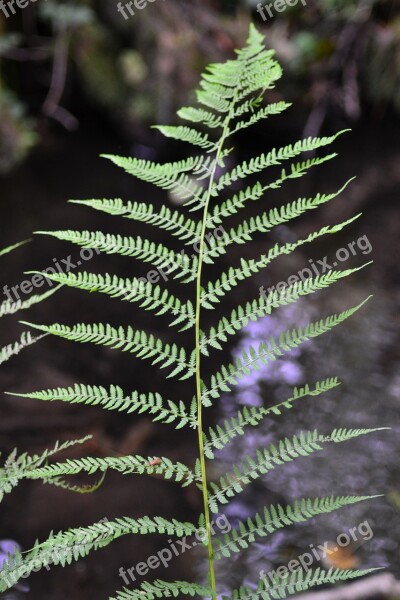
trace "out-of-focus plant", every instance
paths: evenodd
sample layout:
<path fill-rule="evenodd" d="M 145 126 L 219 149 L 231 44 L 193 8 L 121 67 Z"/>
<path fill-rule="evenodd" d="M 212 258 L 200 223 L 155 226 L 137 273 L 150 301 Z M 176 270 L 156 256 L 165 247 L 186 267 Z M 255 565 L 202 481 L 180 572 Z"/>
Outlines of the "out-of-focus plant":
<path fill-rule="evenodd" d="M 7 89 L 6 90 L 0 78 L 0 174 L 6 172 L 15 164 L 20 163 L 35 144 L 38 139 L 35 130 L 33 120 L 27 117 L 25 107 L 14 93 Z"/>
<path fill-rule="evenodd" d="M 0 64 L 4 88 L 14 95 L 18 104 L 28 106 L 33 116 L 56 120 L 69 130 L 77 129 L 79 122 L 76 105 L 86 104 L 98 108 L 125 135 L 136 135 L 146 129 L 139 126 L 155 121 L 174 122 L 176 109 L 190 98 L 190 92 L 199 74 L 207 63 L 223 60 L 238 43 L 246 28 L 251 12 L 266 35 L 268 45 L 275 48 L 286 72 L 284 93 L 288 99 L 302 102 L 309 115 L 305 135 L 318 135 L 325 119 L 333 116 L 342 122 L 358 120 L 369 105 L 400 110 L 400 6 L 388 0 L 308 0 L 306 6 L 299 2 L 265 21 L 255 12 L 258 0 L 173 0 L 152 2 L 126 21 L 109 0 L 85 0 L 69 2 L 48 0 L 26 7 L 24 17 L 30 12 L 30 19 L 0 18 L 0 32 L 19 35 L 4 53 L 0 41 Z M 6 77 L 15 60 L 29 64 L 31 87 L 22 99 L 17 77 Z M 10 153 L 7 169 L 21 158 Z M 20 144 L 22 158 L 32 145 Z M 31 131 L 32 126 L 24 123 L 23 132 Z M 43 97 L 41 106 L 31 100 Z"/>

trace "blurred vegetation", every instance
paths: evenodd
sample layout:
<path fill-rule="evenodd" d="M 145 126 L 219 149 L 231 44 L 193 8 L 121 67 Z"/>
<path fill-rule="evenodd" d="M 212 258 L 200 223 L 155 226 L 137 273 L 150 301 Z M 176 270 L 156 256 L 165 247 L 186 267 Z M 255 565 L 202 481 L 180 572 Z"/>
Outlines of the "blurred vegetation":
<path fill-rule="evenodd" d="M 39 0 L 7 18 L 0 11 L 0 172 L 6 172 L 23 159 L 35 144 L 39 144 L 53 122 L 73 132 L 86 110 L 99 112 L 128 139 L 146 143 L 146 126 L 152 122 L 173 122 L 176 107 L 184 103 L 202 68 L 209 62 L 223 59 L 241 44 L 251 18 L 267 33 L 269 44 L 275 48 L 286 71 L 284 98 L 302 102 L 308 116 L 305 135 L 317 135 L 326 120 L 333 117 L 342 122 L 353 122 L 364 116 L 380 118 L 388 111 L 400 112 L 400 4 L 394 0 L 307 0 L 306 6 L 300 3 L 264 21 L 256 10 L 258 0 L 156 0 L 127 20 L 117 11 L 117 0 L 84 0 L 67 2 Z"/>

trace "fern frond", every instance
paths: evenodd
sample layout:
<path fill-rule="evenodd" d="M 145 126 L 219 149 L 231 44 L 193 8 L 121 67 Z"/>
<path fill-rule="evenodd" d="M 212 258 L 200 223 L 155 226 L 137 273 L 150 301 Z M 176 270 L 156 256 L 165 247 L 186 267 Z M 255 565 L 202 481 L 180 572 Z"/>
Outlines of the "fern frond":
<path fill-rule="evenodd" d="M 153 420 L 172 424 L 177 428 L 192 426 L 197 432 L 199 452 L 192 467 L 160 456 L 83 457 L 50 463 L 51 450 L 37 457 L 12 453 L 0 470 L 0 499 L 22 479 L 39 480 L 74 492 L 90 493 L 100 486 L 109 470 L 124 474 L 147 475 L 175 482 L 184 487 L 192 484 L 201 489 L 204 513 L 200 520 L 206 534 L 209 588 L 185 581 L 142 583 L 139 589 L 118 591 L 116 600 L 178 596 L 182 594 L 218 598 L 213 558 L 228 557 L 276 530 L 372 497 L 346 496 L 300 500 L 290 506 L 270 506 L 213 543 L 210 516 L 247 486 L 278 466 L 324 449 L 326 443 L 339 443 L 383 429 L 335 429 L 328 435 L 309 430 L 256 451 L 254 456 L 245 455 L 238 465 L 227 465 L 228 472 L 210 483 L 206 461 L 237 437 L 245 434 L 247 426 L 256 426 L 269 414 L 279 415 L 305 396 L 316 396 L 340 384 L 335 377 L 298 388 L 284 401 L 269 407 L 246 407 L 205 433 L 202 411 L 243 377 L 335 327 L 355 313 L 364 303 L 301 328 L 284 331 L 278 336 L 241 352 L 240 356 L 214 373 L 207 384 L 203 380 L 203 356 L 209 356 L 211 347 L 220 350 L 231 335 L 282 306 L 323 289 L 357 270 L 331 271 L 240 305 L 206 332 L 202 331 L 202 309 L 211 309 L 238 284 L 269 265 L 274 260 L 324 235 L 338 232 L 358 217 L 319 230 L 294 243 L 276 244 L 255 260 L 242 259 L 238 267 L 231 267 L 214 281 L 205 280 L 204 265 L 214 263 L 233 243 L 245 244 L 258 232 L 265 233 L 335 198 L 340 192 L 303 198 L 234 224 L 218 243 L 209 243 L 208 231 L 239 211 L 249 201 L 259 201 L 266 191 L 280 188 L 285 181 L 302 177 L 313 167 L 325 163 L 337 154 L 303 159 L 303 153 L 314 152 L 332 144 L 341 133 L 327 137 L 308 138 L 267 152 L 231 167 L 225 159 L 233 150 L 226 145 L 234 134 L 288 108 L 284 101 L 263 106 L 264 91 L 272 88 L 283 73 L 272 50 L 265 50 L 264 36 L 251 25 L 246 48 L 236 51 L 236 59 L 207 67 L 196 93 L 199 107 L 184 107 L 179 113 L 190 125 L 156 127 L 166 136 L 202 148 L 203 155 L 164 164 L 107 154 L 103 156 L 130 174 L 163 189 L 184 202 L 189 211 L 203 210 L 199 221 L 167 208 L 141 202 L 99 199 L 76 202 L 111 215 L 117 215 L 160 228 L 197 249 L 191 257 L 145 238 L 81 231 L 38 232 L 106 254 L 134 257 L 157 268 L 145 277 L 126 278 L 86 272 L 45 275 L 56 283 L 133 302 L 157 315 L 168 315 L 181 330 L 194 329 L 195 349 L 191 352 L 142 331 L 107 324 L 29 325 L 44 333 L 83 343 L 91 343 L 127 352 L 169 369 L 169 376 L 186 379 L 195 375 L 196 397 L 190 402 L 165 400 L 160 394 L 125 393 L 119 386 L 99 387 L 84 384 L 29 393 L 24 397 L 89 405 L 129 413 L 148 413 Z M 125 535 L 153 533 L 186 536 L 197 532 L 195 524 L 147 516 L 139 519 L 125 518 L 52 534 L 44 543 L 38 543 L 27 553 L 16 552 L 0 566 L 0 593 L 38 568 L 52 564 L 67 565 Z M 259 580 L 258 587 L 244 586 L 232 593 L 232 600 L 275 600 L 314 586 L 344 580 L 373 571 L 316 570 Z M 182 300 L 156 284 L 171 275 L 182 283 L 195 282 L 195 302 Z M 31 306 L 44 297 L 35 297 L 18 305 L 3 303 L 0 307 L 0 316 Z M 0 362 L 35 340 L 26 333 L 19 344 L 0 351 Z M 273 175 L 269 184 L 247 180 L 271 167 Z M 90 486 L 73 483 L 75 475 L 95 475 Z M 230 185 L 243 183 L 243 191 L 225 194 Z M 221 192 L 227 199 L 221 203 Z"/>
<path fill-rule="evenodd" d="M 197 169 L 206 168 L 210 164 L 210 159 L 199 156 L 195 157 L 191 157 L 185 160 L 171 163 L 160 164 L 145 160 L 137 159 L 133 157 L 125 157 L 103 154 L 102 157 L 107 159 L 130 174 L 142 180 L 167 190 L 183 200 L 194 199 L 200 200 L 204 194 L 203 188 L 195 182 L 191 176 L 187 174 Z"/>
<path fill-rule="evenodd" d="M 46 299 L 51 296 L 60 289 L 61 286 L 57 286 L 57 287 L 46 292 L 42 294 L 30 296 L 27 300 L 19 300 L 14 302 L 9 300 L 4 301 L 0 306 L 0 317 L 7 315 L 14 314 L 21 310 L 25 310 L 38 303 Z"/>
<path fill-rule="evenodd" d="M 311 210 L 313 210 L 337 197 L 347 186 L 354 178 L 352 178 L 336 192 L 329 194 L 318 194 L 313 198 L 301 198 L 278 209 L 276 208 L 264 213 L 260 216 L 252 217 L 249 221 L 245 220 L 237 227 L 230 229 L 218 243 L 218 253 L 210 253 L 211 256 L 219 256 L 226 253 L 227 247 L 234 243 L 237 244 L 244 244 L 248 241 L 252 241 L 254 233 L 267 233 L 276 227 L 292 220 Z"/>
<path fill-rule="evenodd" d="M 216 149 L 216 143 L 211 140 L 208 135 L 200 132 L 193 128 L 185 126 L 167 126 L 157 125 L 152 127 L 157 129 L 166 137 L 174 139 L 194 145 L 210 152 Z"/>
<path fill-rule="evenodd" d="M 223 425 L 218 425 L 214 428 L 209 428 L 207 435 L 203 434 L 205 456 L 210 459 L 214 459 L 214 454 L 215 450 L 221 450 L 227 446 L 233 439 L 239 435 L 244 435 L 246 426 L 257 426 L 268 414 L 281 415 L 283 408 L 290 410 L 293 406 L 293 403 L 298 400 L 310 396 L 314 397 L 341 385 L 336 377 L 320 381 L 316 383 L 312 390 L 308 384 L 300 388 L 295 387 L 292 396 L 286 400 L 270 407 L 244 407 L 243 410 L 238 412 L 236 416 L 224 421 Z"/>
<path fill-rule="evenodd" d="M 191 107 L 183 107 L 177 111 L 177 115 L 182 119 L 196 123 L 200 123 L 211 129 L 214 129 L 223 126 L 223 119 L 219 116 L 212 112 L 204 109 Z"/>
<path fill-rule="evenodd" d="M 71 203 L 87 206 L 92 208 L 114 216 L 119 216 L 136 221 L 153 225 L 169 232 L 174 236 L 183 241 L 188 245 L 194 244 L 199 239 L 201 228 L 201 223 L 191 219 L 187 216 L 163 205 L 158 212 L 154 206 L 143 202 L 129 202 L 125 203 L 120 199 L 94 199 L 90 200 L 70 200 Z"/>
<path fill-rule="evenodd" d="M 61 443 L 57 442 L 53 448 L 47 449 L 40 455 L 29 455 L 25 453 L 18 455 L 16 449 L 9 455 L 0 471 L 0 501 L 3 499 L 4 495 L 12 491 L 13 488 L 16 487 L 21 480 L 29 478 L 31 472 L 35 469 L 41 466 L 51 457 L 60 452 L 78 444 L 83 444 L 93 436 L 87 436 L 81 439 Z"/>
<path fill-rule="evenodd" d="M 236 194 L 231 198 L 214 207 L 207 217 L 207 227 L 212 228 L 221 223 L 223 217 L 228 217 L 237 213 L 243 207 L 248 200 L 255 201 L 260 199 L 268 189 L 277 189 L 287 180 L 300 177 L 306 174 L 312 167 L 320 165 L 336 157 L 336 152 L 322 157 L 316 157 L 291 165 L 290 172 L 283 169 L 280 176 L 271 183 L 264 185 L 260 182 L 253 184 Z"/>
<path fill-rule="evenodd" d="M 221 600 L 269 600 L 284 599 L 291 595 L 303 592 L 313 587 L 341 582 L 357 578 L 363 577 L 374 572 L 379 569 L 351 570 L 345 570 L 332 568 L 327 571 L 318 568 L 314 570 L 308 570 L 305 574 L 303 570 L 297 570 L 282 578 L 275 572 L 271 572 L 272 580 L 268 580 L 265 576 L 259 580 L 256 590 L 249 586 L 243 586 L 233 592 L 232 596 L 223 596 Z"/>
<path fill-rule="evenodd" d="M 20 340 L 4 347 L 0 349 L 0 365 L 8 361 L 12 357 L 17 355 L 25 348 L 37 342 L 46 335 L 39 336 L 35 338 L 32 336 L 30 332 L 24 332 L 21 336 Z"/>
<path fill-rule="evenodd" d="M 56 324 L 47 326 L 23 322 L 25 324 L 45 333 L 55 335 L 62 338 L 82 343 L 91 343 L 110 347 L 134 354 L 139 358 L 152 360 L 152 365 L 159 364 L 161 368 L 174 367 L 173 371 L 167 377 L 171 377 L 183 373 L 180 377 L 181 380 L 191 377 L 194 371 L 193 356 L 187 361 L 185 349 L 173 344 L 165 344 L 153 335 L 149 335 L 143 331 L 135 331 L 130 326 L 126 329 L 122 327 L 116 328 L 106 324 L 78 324 L 72 327 Z"/>
<path fill-rule="evenodd" d="M 324 444 L 329 442 L 340 443 L 367 434 L 382 430 L 387 428 L 377 428 L 373 429 L 346 429 L 334 430 L 330 436 L 323 436 L 316 431 L 302 432 L 291 439 L 287 438 L 279 441 L 277 445 L 272 444 L 267 448 L 257 451 L 255 457 L 247 456 L 238 466 L 233 465 L 232 470 L 221 477 L 217 483 L 211 482 L 210 486 L 209 505 L 212 512 L 217 514 L 220 504 L 227 504 L 229 499 L 242 492 L 245 486 L 264 475 L 276 467 L 300 457 L 305 457 L 323 449 Z"/>
<path fill-rule="evenodd" d="M 208 597 L 212 594 L 209 588 L 197 584 L 184 581 L 177 581 L 169 582 L 160 580 L 156 580 L 152 582 L 144 582 L 137 588 L 133 590 L 125 588 L 123 591 L 118 592 L 114 598 L 110 598 L 110 600 L 143 600 L 143 596 L 148 600 L 153 600 L 156 598 L 172 597 L 177 597 L 178 595 L 193 596 L 197 595 L 205 597 Z"/>
<path fill-rule="evenodd" d="M 247 120 L 242 120 L 234 124 L 233 128 L 228 131 L 228 137 L 232 135 L 243 129 L 245 129 L 272 115 L 276 115 L 280 114 L 290 107 L 291 103 L 280 101 L 281 102 L 272 103 L 262 108 L 256 112 Z M 241 110 L 241 114 L 244 114 L 245 111 Z"/>
<path fill-rule="evenodd" d="M 229 172 L 223 174 L 213 187 L 213 195 L 216 195 L 227 187 L 237 181 L 260 172 L 270 167 L 279 165 L 283 162 L 294 158 L 306 152 L 316 151 L 318 149 L 330 145 L 341 135 L 350 130 L 343 130 L 329 137 L 314 138 L 311 137 L 300 140 L 293 145 L 290 144 L 281 148 L 272 150 L 266 154 L 262 154 L 252 159 L 248 162 L 244 161 Z"/>
<path fill-rule="evenodd" d="M 219 322 L 216 327 L 211 327 L 208 333 L 202 335 L 201 344 L 202 353 L 207 356 L 209 355 L 209 346 L 216 349 L 221 350 L 222 346 L 221 344 L 227 341 L 229 335 L 234 335 L 244 327 L 246 327 L 250 321 L 255 321 L 273 312 L 271 310 L 294 303 L 300 298 L 317 292 L 329 287 L 341 279 L 350 275 L 362 269 L 365 265 L 361 267 L 340 271 L 331 270 L 324 274 L 316 277 L 298 281 L 292 285 L 288 286 L 281 292 L 274 290 L 268 296 L 265 292 L 256 299 L 241 306 L 233 310 L 229 318 L 223 317 Z"/>
<path fill-rule="evenodd" d="M 77 231 L 66 230 L 64 231 L 38 231 L 35 233 L 51 236 L 63 241 L 68 241 L 85 248 L 92 249 L 108 254 L 116 254 L 133 257 L 157 267 L 161 269 L 167 270 L 168 274 L 174 273 L 173 278 L 185 278 L 184 282 L 195 280 L 195 274 L 198 261 L 196 256 L 189 257 L 183 253 L 179 254 L 161 244 L 157 244 L 141 237 L 128 237 L 119 235 L 105 234 L 101 232 Z"/>
<path fill-rule="evenodd" d="M 114 470 L 123 474 L 136 474 L 159 475 L 166 479 L 181 483 L 183 487 L 190 485 L 194 480 L 195 477 L 193 471 L 185 465 L 179 462 L 174 462 L 167 458 L 163 457 L 144 457 L 138 456 L 108 457 L 101 458 L 91 457 L 85 457 L 78 459 L 70 459 L 64 462 L 56 463 L 36 468 L 30 471 L 26 478 L 33 479 L 47 479 L 76 475 L 82 473 L 93 474 L 99 472 L 105 473 L 109 470 Z"/>
<path fill-rule="evenodd" d="M 304 328 L 300 328 L 286 331 L 281 333 L 278 340 L 272 337 L 268 343 L 262 342 L 256 350 L 253 346 L 243 351 L 241 357 L 237 358 L 235 364 L 230 364 L 222 367 L 220 371 L 215 374 L 211 377 L 211 384 L 208 390 L 204 385 L 202 396 L 202 401 L 204 406 L 210 406 L 211 402 L 210 398 L 219 398 L 222 392 L 230 391 L 231 387 L 236 384 L 243 376 L 249 374 L 252 370 L 258 370 L 261 365 L 274 361 L 279 357 L 304 343 L 329 331 L 349 318 L 363 306 L 370 298 L 369 297 L 358 305 L 351 308 L 341 313 L 329 316 L 325 319 L 309 324 Z"/>
<path fill-rule="evenodd" d="M 180 537 L 194 531 L 194 526 L 189 523 L 183 523 L 173 520 L 167 520 L 160 517 L 135 519 L 126 517 L 111 521 L 102 521 L 87 527 L 76 528 L 50 535 L 45 542 L 36 544 L 28 553 L 17 552 L 10 556 L 3 564 L 0 573 L 0 591 L 2 592 L 10 588 L 22 577 L 26 577 L 35 569 L 51 565 L 60 565 L 64 566 L 88 555 L 91 551 L 106 547 L 113 541 L 125 535 L 133 534 L 166 533 L 170 535 L 176 535 Z"/>
<path fill-rule="evenodd" d="M 197 425 L 197 409 L 196 402 L 192 401 L 189 411 L 182 401 L 176 402 L 169 400 L 164 400 L 159 393 L 140 394 L 136 391 L 127 396 L 119 386 L 112 385 L 108 389 L 101 386 L 90 386 L 76 383 L 73 387 L 52 389 L 24 394 L 7 394 L 49 402 L 56 401 L 61 401 L 73 404 L 77 403 L 100 407 L 104 409 L 130 413 L 136 412 L 141 414 L 146 412 L 153 416 L 153 421 L 160 421 L 164 423 L 173 423 L 177 430 L 188 425 L 195 429 Z"/>
<path fill-rule="evenodd" d="M 165 289 L 159 286 L 154 286 L 150 281 L 143 281 L 137 278 L 129 279 L 107 274 L 103 275 L 86 272 L 72 273 L 74 272 L 49 274 L 48 276 L 51 280 L 67 286 L 91 292 L 99 292 L 129 302 L 137 302 L 143 309 L 154 311 L 156 315 L 170 314 L 174 317 L 169 326 L 181 325 L 180 332 L 189 329 L 194 325 L 195 317 L 195 311 L 191 301 L 183 301 L 173 296 Z M 41 273 L 34 271 L 30 273 Z"/>
<path fill-rule="evenodd" d="M 208 283 L 207 290 L 203 289 L 201 296 L 201 303 L 203 308 L 210 309 L 214 308 L 214 304 L 219 303 L 221 299 L 239 283 L 268 266 L 272 261 L 285 254 L 290 254 L 302 245 L 310 243 L 322 236 L 338 232 L 361 216 L 358 215 L 348 220 L 333 226 L 326 226 L 302 239 L 292 243 L 287 243 L 281 246 L 277 244 L 269 250 L 267 254 L 262 255 L 258 260 L 246 260 L 242 258 L 240 262 L 241 266 L 236 268 L 230 267 L 228 271 L 223 273 L 217 281 Z"/>
<path fill-rule="evenodd" d="M 273 533 L 279 529 L 284 528 L 296 523 L 302 523 L 322 514 L 330 513 L 352 504 L 379 497 L 380 496 L 346 496 L 334 497 L 327 497 L 311 499 L 303 499 L 285 507 L 280 505 L 276 506 L 265 507 L 262 514 L 257 513 L 253 518 L 248 518 L 246 522 L 240 522 L 238 528 L 233 529 L 222 538 L 214 539 L 215 555 L 217 560 L 223 557 L 229 557 L 234 553 L 238 553 L 248 548 L 251 543 L 256 541 L 258 537 L 264 537 Z"/>

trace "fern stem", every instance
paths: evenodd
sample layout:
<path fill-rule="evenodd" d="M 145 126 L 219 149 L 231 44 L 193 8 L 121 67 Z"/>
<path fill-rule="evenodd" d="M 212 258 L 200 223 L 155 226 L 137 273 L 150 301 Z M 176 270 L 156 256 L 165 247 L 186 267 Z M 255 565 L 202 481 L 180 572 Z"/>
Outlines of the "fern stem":
<path fill-rule="evenodd" d="M 202 491 L 204 508 L 205 526 L 207 534 L 207 545 L 209 568 L 209 576 L 212 595 L 212 599 L 216 600 L 217 596 L 214 560 L 212 541 L 211 524 L 207 483 L 207 475 L 205 459 L 203 426 L 202 413 L 203 406 L 202 401 L 201 358 L 201 332 L 200 328 L 201 314 L 201 288 L 205 238 L 207 227 L 207 218 L 212 189 L 215 179 L 217 167 L 222 154 L 224 143 L 229 131 L 229 125 L 234 113 L 237 90 L 236 90 L 229 113 L 225 121 L 223 133 L 219 142 L 213 166 L 210 172 L 210 178 L 204 208 L 202 226 L 200 237 L 197 278 L 196 279 L 196 318 L 195 322 L 196 364 L 195 374 L 196 378 L 197 402 L 197 423 L 200 465 L 201 463 Z"/>

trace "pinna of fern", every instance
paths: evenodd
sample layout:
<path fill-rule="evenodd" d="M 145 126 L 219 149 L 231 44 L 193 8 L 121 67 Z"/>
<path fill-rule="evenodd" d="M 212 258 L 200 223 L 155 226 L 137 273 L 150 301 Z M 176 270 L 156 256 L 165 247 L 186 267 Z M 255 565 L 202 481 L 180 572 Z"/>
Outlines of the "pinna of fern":
<path fill-rule="evenodd" d="M 20 311 L 29 309 L 31 307 L 43 301 L 54 294 L 61 287 L 58 286 L 42 294 L 33 295 L 25 300 L 21 300 L 13 301 L 9 299 L 3 301 L 0 305 L 0 318 L 5 316 L 14 314 Z M 43 336 L 33 337 L 29 331 L 27 331 L 22 333 L 20 339 L 17 341 L 0 348 L 0 365 L 8 361 L 9 359 L 18 354 L 25 348 L 40 340 Z M 28 240 L 0 249 L 0 257 L 4 256 L 20 247 L 29 241 Z"/>
<path fill-rule="evenodd" d="M 218 354 L 249 320 L 258 320 L 285 305 L 328 288 L 358 270 L 333 271 L 292 286 L 282 295 L 251 298 L 205 330 L 202 314 L 224 300 L 236 286 L 268 267 L 272 262 L 324 236 L 335 234 L 352 223 L 357 217 L 326 226 L 291 243 L 275 245 L 255 259 L 240 259 L 238 266 L 231 266 L 213 281 L 206 276 L 205 265 L 218 264 L 231 245 L 247 243 L 258 232 L 267 233 L 334 199 L 346 186 L 332 193 L 297 199 L 229 228 L 229 217 L 239 214 L 249 201 L 262 202 L 266 192 L 279 188 L 288 180 L 299 178 L 335 157 L 334 152 L 317 156 L 315 152 L 331 145 L 342 132 L 328 137 L 308 138 L 262 154 L 224 171 L 226 157 L 232 152 L 231 141 L 235 133 L 281 113 L 290 106 L 282 101 L 263 106 L 264 92 L 274 88 L 282 73 L 272 50 L 266 50 L 263 36 L 251 25 L 247 45 L 224 63 L 210 65 L 201 77 L 196 106 L 184 107 L 177 114 L 186 124 L 175 126 L 157 126 L 161 134 L 196 147 L 192 157 L 164 164 L 118 156 L 105 156 L 129 174 L 181 197 L 183 207 L 174 209 L 118 199 L 95 199 L 74 201 L 94 210 L 157 227 L 186 244 L 198 243 L 199 253 L 183 261 L 173 249 L 142 237 L 122 236 L 95 231 L 74 231 L 38 232 L 110 255 L 116 254 L 161 268 L 181 285 L 195 283 L 195 296 L 190 302 L 168 292 L 167 288 L 154 283 L 87 272 L 49 275 L 57 283 L 93 293 L 100 293 L 170 317 L 170 326 L 193 333 L 194 347 L 186 348 L 130 326 L 114 327 L 105 323 L 29 325 L 39 331 L 75 342 L 96 344 L 129 353 L 166 369 L 169 377 L 193 379 L 195 395 L 187 401 L 166 398 L 156 393 L 126 392 L 112 383 L 106 387 L 82 384 L 24 394 L 38 400 L 85 404 L 128 413 L 148 413 L 155 422 L 197 429 L 198 457 L 194 465 L 175 463 L 166 457 L 139 457 L 85 458 L 38 466 L 29 472 L 29 478 L 52 480 L 82 473 L 103 473 L 113 468 L 125 474 L 154 474 L 182 485 L 195 485 L 202 491 L 203 513 L 189 528 L 201 526 L 207 531 L 208 579 L 205 588 L 196 583 L 156 581 L 142 584 L 138 589 L 118 592 L 115 598 L 161 597 L 182 594 L 216 598 L 219 590 L 216 566 L 217 559 L 246 549 L 250 544 L 280 528 L 363 501 L 372 496 L 331 496 L 327 498 L 301 499 L 293 506 L 266 507 L 224 538 L 212 540 L 210 517 L 255 480 L 293 460 L 321 452 L 326 444 L 344 442 L 378 430 L 344 428 L 328 432 L 308 431 L 283 439 L 246 457 L 214 482 L 209 476 L 208 463 L 238 435 L 246 435 L 248 427 L 258 427 L 267 415 L 279 416 L 307 397 L 316 398 L 340 384 L 335 377 L 296 388 L 288 399 L 272 407 L 244 409 L 231 419 L 206 431 L 203 421 L 204 411 L 212 406 L 246 374 L 342 324 L 365 304 L 365 299 L 337 315 L 331 315 L 298 329 L 281 332 L 280 336 L 248 349 L 233 363 L 218 362 Z M 67 564 L 127 533 L 138 533 L 138 526 L 125 518 L 109 525 L 62 532 L 35 546 L 27 556 L 12 556 L 0 576 L 0 589 L 7 589 L 7 580 L 30 573 L 33 564 L 47 565 L 59 544 L 67 552 L 56 564 Z M 256 588 L 244 586 L 230 595 L 237 600 L 283 598 L 311 587 L 361 576 L 368 572 L 324 570 L 294 573 L 286 582 L 255 582 Z M 216 248 L 206 249 L 207 233 L 222 223 L 226 233 Z M 213 358 L 214 372 L 207 377 L 203 364 L 205 358 Z M 157 527 L 146 520 L 139 534 L 153 533 Z M 171 532 L 182 533 L 184 525 L 170 522 Z M 280 174 L 275 174 L 267 181 L 270 167 L 280 167 Z M 232 185 L 242 187 L 233 194 Z M 308 152 L 314 153 L 310 159 L 303 156 Z"/>

